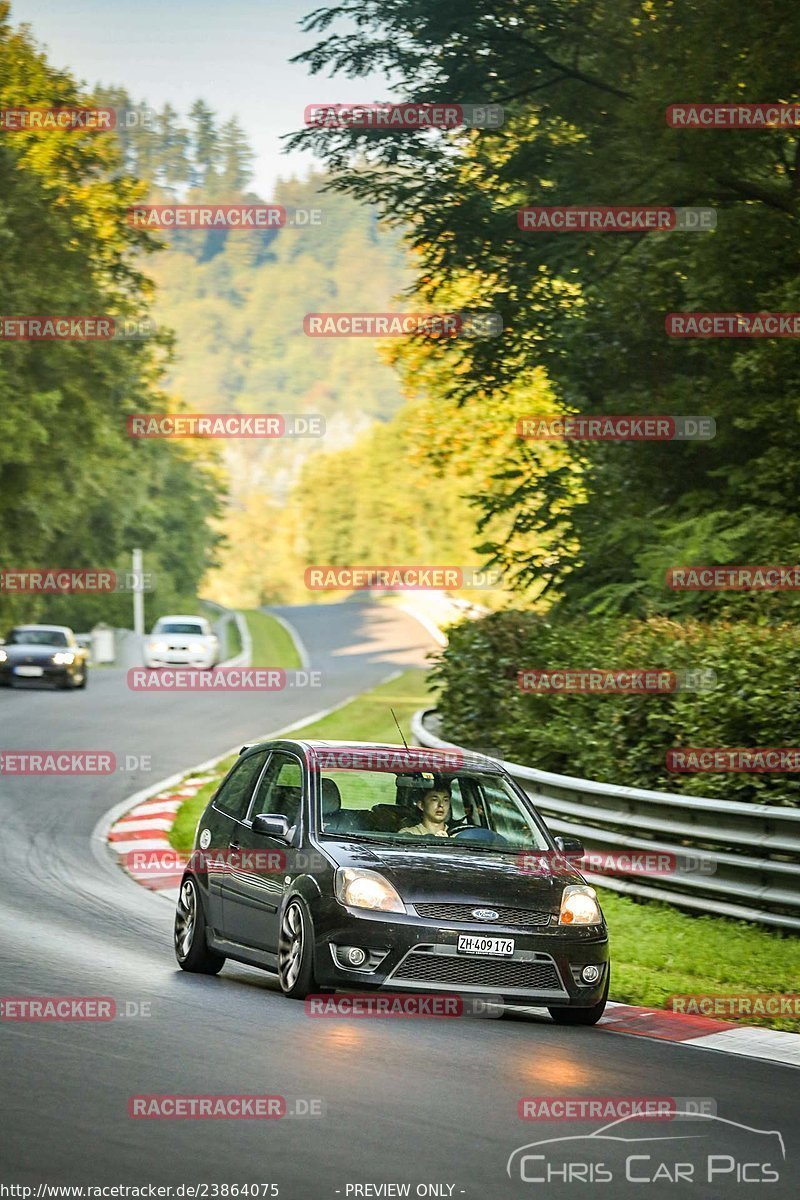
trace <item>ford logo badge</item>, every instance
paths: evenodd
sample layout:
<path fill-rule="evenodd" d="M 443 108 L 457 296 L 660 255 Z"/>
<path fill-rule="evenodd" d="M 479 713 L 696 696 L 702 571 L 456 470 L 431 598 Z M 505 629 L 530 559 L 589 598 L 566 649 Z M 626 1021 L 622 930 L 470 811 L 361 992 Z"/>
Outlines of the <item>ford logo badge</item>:
<path fill-rule="evenodd" d="M 490 921 L 496 921 L 499 917 L 498 912 L 494 910 L 477 908 L 477 909 L 472 910 L 472 914 L 477 920 Z"/>

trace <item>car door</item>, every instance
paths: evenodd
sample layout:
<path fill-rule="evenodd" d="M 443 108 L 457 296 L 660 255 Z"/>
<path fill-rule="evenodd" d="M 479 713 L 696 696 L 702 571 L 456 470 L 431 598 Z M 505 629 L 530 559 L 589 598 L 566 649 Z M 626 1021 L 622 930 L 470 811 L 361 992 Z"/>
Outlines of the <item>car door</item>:
<path fill-rule="evenodd" d="M 278 946 L 278 913 L 285 886 L 299 872 L 298 853 L 303 837 L 306 776 L 304 765 L 298 756 L 288 751 L 274 751 L 254 793 L 247 819 L 239 829 L 240 870 L 232 863 L 226 881 L 223 908 L 223 917 L 228 937 L 233 941 L 275 954 Z M 284 815 L 290 824 L 290 843 L 254 832 L 252 828 L 253 817 L 260 814 Z"/>
<path fill-rule="evenodd" d="M 242 755 L 222 782 L 212 802 L 203 815 L 198 831 L 200 849 L 197 853 L 198 868 L 207 872 L 209 910 L 209 923 L 213 929 L 224 934 L 224 925 L 222 899 L 231 844 L 237 844 L 242 823 L 246 816 L 253 793 L 269 757 L 268 749 Z"/>

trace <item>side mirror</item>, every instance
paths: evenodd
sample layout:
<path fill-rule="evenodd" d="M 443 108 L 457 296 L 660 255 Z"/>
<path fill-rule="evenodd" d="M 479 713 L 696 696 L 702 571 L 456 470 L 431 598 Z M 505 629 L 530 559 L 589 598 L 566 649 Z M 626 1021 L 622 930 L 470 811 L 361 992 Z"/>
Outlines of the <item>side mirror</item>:
<path fill-rule="evenodd" d="M 253 817 L 252 828 L 253 832 L 288 842 L 290 825 L 287 817 L 279 814 L 260 814 Z"/>
<path fill-rule="evenodd" d="M 557 848 L 565 858 L 582 858 L 584 854 L 584 845 L 580 839 L 572 837 L 563 837 L 559 836 L 554 839 Z"/>

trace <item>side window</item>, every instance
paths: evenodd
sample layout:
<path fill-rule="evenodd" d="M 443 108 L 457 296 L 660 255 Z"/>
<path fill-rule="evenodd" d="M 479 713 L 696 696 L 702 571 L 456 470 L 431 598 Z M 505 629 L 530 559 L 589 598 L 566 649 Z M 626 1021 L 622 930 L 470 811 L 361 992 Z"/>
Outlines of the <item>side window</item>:
<path fill-rule="evenodd" d="M 490 811 L 491 817 L 490 828 L 513 843 L 526 844 L 533 834 L 535 840 L 538 835 L 533 820 L 522 811 L 520 804 L 515 804 L 501 783 L 496 784 L 484 779 L 481 784 L 484 800 Z"/>
<path fill-rule="evenodd" d="M 295 826 L 299 823 L 302 799 L 302 772 L 300 762 L 288 753 L 275 752 L 257 790 L 252 809 L 252 816 L 265 813 L 283 815 L 288 818 L 290 826 Z"/>
<path fill-rule="evenodd" d="M 462 792 L 460 781 L 456 778 L 449 779 L 451 801 L 450 820 L 456 820 L 460 819 L 465 815 L 464 798 Z"/>
<path fill-rule="evenodd" d="M 217 795 L 214 804 L 217 809 L 226 814 L 237 819 L 243 819 L 246 812 L 252 791 L 268 757 L 268 751 L 264 751 L 246 757 L 239 761 Z"/>
<path fill-rule="evenodd" d="M 474 779 L 467 778 L 463 781 L 462 790 L 462 800 L 464 812 L 467 823 L 476 826 L 489 827 L 489 822 L 486 810 L 486 806 L 480 788 Z"/>

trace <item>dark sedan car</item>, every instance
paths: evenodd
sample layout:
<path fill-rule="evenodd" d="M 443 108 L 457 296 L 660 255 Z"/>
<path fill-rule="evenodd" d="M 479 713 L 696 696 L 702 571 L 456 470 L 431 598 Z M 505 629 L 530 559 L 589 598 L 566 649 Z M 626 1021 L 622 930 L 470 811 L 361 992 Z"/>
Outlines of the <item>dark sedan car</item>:
<path fill-rule="evenodd" d="M 182 880 L 175 922 L 175 953 L 182 969 L 215 975 L 228 957 L 277 973 L 284 994 L 296 998 L 335 989 L 455 993 L 497 997 L 509 1004 L 546 1006 L 556 1022 L 593 1025 L 602 1015 L 609 989 L 608 933 L 594 892 L 567 859 L 583 849 L 575 839 L 553 839 L 527 796 L 495 762 L 482 756 L 398 746 L 283 740 L 245 747 L 199 819 L 193 855 Z"/>
<path fill-rule="evenodd" d="M 88 650 L 78 643 L 72 630 L 63 626 L 26 625 L 13 628 L 0 646 L 0 686 L 11 686 L 14 681 L 31 679 L 52 681 L 61 688 L 85 688 L 88 676 Z"/>

